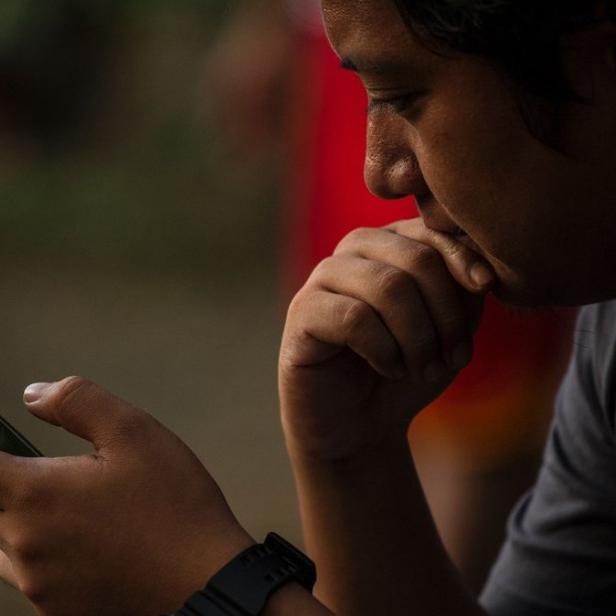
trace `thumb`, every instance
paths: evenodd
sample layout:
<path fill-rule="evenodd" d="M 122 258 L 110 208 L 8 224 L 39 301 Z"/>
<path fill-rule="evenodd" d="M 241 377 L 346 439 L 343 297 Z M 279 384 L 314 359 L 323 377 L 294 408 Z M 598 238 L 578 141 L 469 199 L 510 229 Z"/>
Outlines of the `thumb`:
<path fill-rule="evenodd" d="M 493 267 L 482 254 L 480 249 L 470 237 L 459 238 L 447 233 L 427 228 L 422 220 L 413 219 L 406 221 L 399 221 L 385 227 L 401 235 L 426 244 L 438 251 L 450 273 L 457 282 L 468 291 L 474 294 L 484 295 L 494 288 L 497 283 L 496 274 Z"/>
<path fill-rule="evenodd" d="M 64 428 L 69 432 L 94 444 L 97 450 L 104 448 L 109 442 L 118 440 L 118 436 L 123 433 L 128 426 L 135 424 L 135 420 L 143 416 L 144 412 L 108 392 L 94 383 L 80 377 L 73 376 L 54 383 L 36 383 L 28 386 L 24 392 L 24 402 L 32 414 L 46 422 Z"/>

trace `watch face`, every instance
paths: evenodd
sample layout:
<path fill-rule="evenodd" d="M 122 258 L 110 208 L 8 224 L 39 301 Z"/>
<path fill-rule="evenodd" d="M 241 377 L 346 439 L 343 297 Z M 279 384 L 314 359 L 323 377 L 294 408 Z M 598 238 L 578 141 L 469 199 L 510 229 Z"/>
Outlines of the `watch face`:
<path fill-rule="evenodd" d="M 0 416 L 0 450 L 9 454 L 22 457 L 38 457 L 42 455 L 34 446 L 4 419 Z"/>

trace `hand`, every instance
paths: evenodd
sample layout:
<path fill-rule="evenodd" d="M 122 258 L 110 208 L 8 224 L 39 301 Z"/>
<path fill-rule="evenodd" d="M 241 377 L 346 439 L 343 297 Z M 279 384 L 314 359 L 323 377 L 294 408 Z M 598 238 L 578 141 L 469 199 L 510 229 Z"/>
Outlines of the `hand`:
<path fill-rule="evenodd" d="M 334 254 L 319 265 L 291 303 L 283 336 L 279 364 L 279 383 L 283 426 L 291 453 L 328 460 L 351 458 L 390 439 L 401 441 L 412 418 L 446 389 L 460 370 L 471 361 L 474 332 L 479 324 L 485 295 L 496 279 L 493 269 L 482 257 L 453 236 L 428 229 L 420 218 L 377 229 L 358 229 L 342 240 Z"/>
<path fill-rule="evenodd" d="M 53 384 L 37 384 L 27 389 L 24 398 L 32 414 L 93 443 L 95 452 L 80 457 L 26 459 L 0 454 L 0 576 L 24 592 L 42 616 L 112 615 L 117 616 L 154 616 L 175 611 L 223 565 L 253 542 L 235 520 L 218 486 L 191 451 L 181 441 L 148 414 L 115 397 L 88 381 L 75 377 Z"/>

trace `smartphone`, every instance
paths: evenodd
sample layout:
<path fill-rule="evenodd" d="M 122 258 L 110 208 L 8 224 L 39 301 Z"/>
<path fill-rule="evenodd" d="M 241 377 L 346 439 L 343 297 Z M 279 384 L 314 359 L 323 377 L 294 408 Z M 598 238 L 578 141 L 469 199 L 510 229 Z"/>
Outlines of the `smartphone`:
<path fill-rule="evenodd" d="M 7 421 L 0 415 L 0 450 L 9 454 L 22 457 L 41 457 L 44 455 L 22 435 Z"/>

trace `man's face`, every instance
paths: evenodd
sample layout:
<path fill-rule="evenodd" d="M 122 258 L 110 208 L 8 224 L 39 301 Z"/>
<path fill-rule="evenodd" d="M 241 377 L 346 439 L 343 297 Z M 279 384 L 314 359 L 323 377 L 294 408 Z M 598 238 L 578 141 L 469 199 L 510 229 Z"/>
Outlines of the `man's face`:
<path fill-rule="evenodd" d="M 357 71 L 372 102 L 369 113 L 365 178 L 370 191 L 386 199 L 414 195 L 427 227 L 462 235 L 459 239 L 485 256 L 493 265 L 500 281 L 495 293 L 504 301 L 527 306 L 587 303 L 616 296 L 616 171 L 613 167 L 616 139 L 616 83 L 610 84 L 609 63 L 592 71 L 593 102 L 585 105 L 567 104 L 559 116 L 559 149 L 552 148 L 532 135 L 521 113 L 519 100 L 501 70 L 488 61 L 465 54 L 438 54 L 430 51 L 408 31 L 392 0 L 322 0 L 326 28 L 333 47 L 347 67 Z M 580 54 L 571 73 L 585 75 L 590 57 Z"/>

